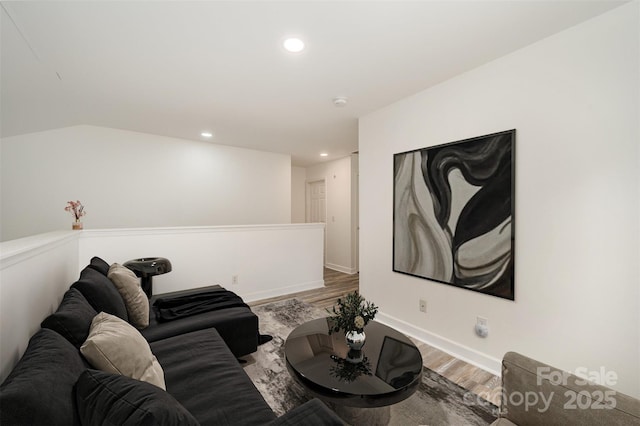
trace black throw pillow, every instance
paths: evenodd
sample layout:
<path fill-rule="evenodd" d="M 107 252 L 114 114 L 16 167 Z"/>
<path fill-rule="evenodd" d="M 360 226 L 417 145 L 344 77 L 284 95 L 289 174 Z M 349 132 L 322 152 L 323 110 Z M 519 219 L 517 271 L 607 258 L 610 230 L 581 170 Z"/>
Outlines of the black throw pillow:
<path fill-rule="evenodd" d="M 80 272 L 80 279 L 74 283 L 71 287 L 80 291 L 92 307 L 98 312 L 102 311 L 116 316 L 128 322 L 128 317 L 126 307 L 123 300 L 115 286 L 108 277 L 88 266 Z"/>
<path fill-rule="evenodd" d="M 78 350 L 62 336 L 50 329 L 40 329 L 30 340 L 23 356 L 0 387 L 0 422 L 1 426 L 18 425 L 62 425 L 67 426 L 80 424 L 77 417 L 73 395 L 73 388 L 78 378 L 87 368 Z"/>
<path fill-rule="evenodd" d="M 107 277 L 108 273 L 110 265 L 105 261 L 99 257 L 95 256 L 90 260 L 90 264 L 87 266 L 101 273 Z"/>
<path fill-rule="evenodd" d="M 50 329 L 55 331 L 64 337 L 77 348 L 81 346 L 87 338 L 92 321 L 98 312 L 91 306 L 81 292 L 74 288 L 70 288 L 65 294 L 57 310 L 49 316 L 41 323 L 41 327 Z"/>
<path fill-rule="evenodd" d="M 81 425 L 128 425 L 143 426 L 150 425 L 182 426 L 199 425 L 198 421 L 172 396 L 162 389 L 152 384 L 120 375 L 108 373 L 97 370 L 87 369 L 79 378 L 76 384 L 76 401 Z"/>

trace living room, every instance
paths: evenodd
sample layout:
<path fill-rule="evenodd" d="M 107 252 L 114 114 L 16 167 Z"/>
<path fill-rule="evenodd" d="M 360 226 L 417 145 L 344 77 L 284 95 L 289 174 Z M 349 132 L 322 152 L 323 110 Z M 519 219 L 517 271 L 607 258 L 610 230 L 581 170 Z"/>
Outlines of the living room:
<path fill-rule="evenodd" d="M 640 398 L 640 220 L 638 38 L 639 2 L 629 2 L 609 9 L 471 68 L 353 118 L 357 143 L 328 161 L 338 161 L 358 150 L 359 231 L 358 257 L 361 293 L 380 306 L 380 320 L 497 374 L 503 354 L 514 350 L 572 372 L 583 366 L 593 372 L 603 367 L 618 374 L 614 389 Z M 85 223 L 88 233 L 102 229 L 199 226 L 290 225 L 293 209 L 300 208 L 300 198 L 292 195 L 292 176 L 300 176 L 292 167 L 292 155 L 249 147 L 235 147 L 163 135 L 164 116 L 149 118 L 159 130 L 143 132 L 114 127 L 94 116 L 77 123 L 58 116 L 55 104 L 41 103 L 51 123 L 40 122 L 40 129 L 2 137 L 2 226 L 3 252 L 9 240 L 69 227 L 68 214 L 62 209 L 67 199 L 80 198 L 88 208 Z M 516 170 L 515 301 L 510 301 L 396 273 L 392 271 L 393 154 L 516 128 Z M 4 340 L 7 311 L 29 311 L 29 300 L 7 300 L 6 294 L 20 294 L 2 274 L 2 319 Z M 3 103 L 3 129 L 10 118 L 21 125 L 28 125 L 30 102 L 22 104 Z M 478 338 L 473 331 L 477 316 L 488 318 L 489 337 Z M 119 247 L 104 244 L 112 261 L 125 261 L 130 252 L 117 256 Z M 184 275 L 158 277 L 168 288 Z M 258 124 L 262 119 L 235 112 L 241 121 Z M 141 247 L 157 249 L 155 236 L 147 236 Z M 86 263 L 91 253 L 85 252 L 70 268 Z M 20 37 L 19 31 L 5 35 L 3 29 L 3 57 L 8 37 Z M 133 61 L 141 52 L 133 46 L 127 56 Z M 347 261 L 331 262 L 353 268 L 351 253 Z M 427 301 L 426 315 L 418 309 L 421 298 Z M 352 231 L 351 218 L 336 214 L 336 221 L 347 220 Z M 36 50 L 45 65 L 49 53 Z M 25 74 L 23 85 L 31 84 L 33 75 Z M 505 23 L 505 35 L 518 31 Z M 224 270 L 224 283 L 236 272 Z M 79 96 L 78 110 L 89 108 Z M 64 90 L 66 76 L 62 73 L 59 90 Z M 348 106 L 335 112 L 348 117 Z M 313 166 L 301 160 L 298 169 Z M 23 351 L 27 341 L 11 352 Z M 99 95 L 109 98 L 108 87 Z M 193 249 L 183 241 L 179 247 Z"/>

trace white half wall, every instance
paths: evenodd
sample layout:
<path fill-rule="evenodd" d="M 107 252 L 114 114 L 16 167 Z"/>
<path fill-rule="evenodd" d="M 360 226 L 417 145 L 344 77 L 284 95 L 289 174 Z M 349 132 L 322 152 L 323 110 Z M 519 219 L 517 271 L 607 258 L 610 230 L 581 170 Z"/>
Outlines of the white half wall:
<path fill-rule="evenodd" d="M 1 139 L 0 144 L 1 160 L 1 240 L 5 241 L 44 232 L 71 229 L 72 216 L 63 210 L 68 200 L 81 200 L 88 214 L 82 219 L 87 229 L 114 228 L 265 224 L 291 223 L 291 156 L 147 134 L 93 126 L 77 126 Z"/>
<path fill-rule="evenodd" d="M 29 237 L 0 244 L 0 382 L 4 380 L 24 352 L 31 337 L 40 327 L 42 320 L 56 309 L 64 293 L 78 277 L 78 233 L 71 231 L 60 231 Z"/>
<path fill-rule="evenodd" d="M 99 256 L 109 263 L 122 263 L 132 259 L 147 257 L 166 257 L 172 264 L 172 272 L 152 278 L 154 294 L 218 284 L 239 295 L 247 302 L 320 287 L 324 285 L 322 260 L 323 256 L 323 224 L 290 224 L 285 225 L 261 225 L 249 226 L 137 229 L 84 230 L 80 239 L 79 268 L 85 267 L 93 256 Z M 232 276 L 237 276 L 237 284 L 232 284 Z"/>
<path fill-rule="evenodd" d="M 637 261 L 640 257 L 639 46 L 639 2 L 633 2 L 368 115 L 360 120 L 360 287 L 364 296 L 381 306 L 380 318 L 453 354 L 497 373 L 503 353 L 513 350 L 571 372 L 580 367 L 597 372 L 602 367 L 619 375 L 614 389 L 640 398 L 640 281 Z M 393 154 L 444 143 L 516 128 L 515 301 L 509 301 L 418 278 L 392 272 Z M 488 317 L 489 336 L 483 340 L 473 333 L 476 316 Z M 419 312 L 419 298 L 427 300 L 427 315 Z"/>

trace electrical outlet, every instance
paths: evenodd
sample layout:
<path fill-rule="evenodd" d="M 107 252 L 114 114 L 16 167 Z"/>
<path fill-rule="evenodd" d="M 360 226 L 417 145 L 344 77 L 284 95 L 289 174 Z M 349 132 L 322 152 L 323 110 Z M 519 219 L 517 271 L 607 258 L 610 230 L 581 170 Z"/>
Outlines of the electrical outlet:
<path fill-rule="evenodd" d="M 475 327 L 475 332 L 478 336 L 482 338 L 486 338 L 488 336 L 489 332 L 488 322 L 487 318 L 481 317 L 482 316 L 477 316 L 477 321 Z"/>
<path fill-rule="evenodd" d="M 231 281 L 233 285 L 237 285 L 238 283 L 238 275 L 233 275 Z"/>
<path fill-rule="evenodd" d="M 419 304 L 419 310 L 424 313 L 428 312 L 427 311 L 427 304 L 426 300 L 422 299 L 420 299 Z"/>

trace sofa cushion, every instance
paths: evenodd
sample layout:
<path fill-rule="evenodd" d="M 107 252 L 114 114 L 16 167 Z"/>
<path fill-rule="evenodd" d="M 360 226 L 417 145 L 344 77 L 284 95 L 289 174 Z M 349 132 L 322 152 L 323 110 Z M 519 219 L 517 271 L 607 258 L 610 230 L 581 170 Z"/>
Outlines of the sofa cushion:
<path fill-rule="evenodd" d="M 153 354 L 147 342 L 135 328 L 121 319 L 107 313 L 101 312 L 93 319 L 88 338 L 79 349 L 92 366 L 103 371 L 124 375 L 136 379 L 148 382 L 165 390 L 164 374 L 162 368 Z"/>
<path fill-rule="evenodd" d="M 112 374 L 96 370 L 89 369 L 80 375 L 76 385 L 76 401 L 80 420 L 83 425 L 169 425 L 182 426 L 199 425 L 196 419 L 178 402 L 170 394 L 156 386 L 124 376 Z"/>
<path fill-rule="evenodd" d="M 89 267 L 106 276 L 108 275 L 108 273 L 110 265 L 105 261 L 99 257 L 95 256 L 90 260 L 90 263 L 87 267 Z"/>
<path fill-rule="evenodd" d="M 88 336 L 91 323 L 97 313 L 82 294 L 76 288 L 71 288 L 65 293 L 57 311 L 50 315 L 41 323 L 41 327 L 50 329 L 55 331 L 61 335 L 78 348 L 82 345 Z"/>
<path fill-rule="evenodd" d="M 49 329 L 40 329 L 30 340 L 23 356 L 4 382 L 0 387 L 0 422 L 3 426 L 16 425 L 79 425 L 73 394 L 73 388 L 79 376 L 87 367 L 77 349 L 61 335 Z"/>
<path fill-rule="evenodd" d="M 75 288 L 81 292 L 94 309 L 98 312 L 102 311 L 119 317 L 127 321 L 128 319 L 127 311 L 123 300 L 118 291 L 107 276 L 88 266 L 80 272 L 80 279 L 73 284 L 70 288 Z"/>
<path fill-rule="evenodd" d="M 174 397 L 203 425 L 264 425 L 275 419 L 275 415 L 215 329 L 205 329 L 157 341 L 150 344 L 153 352 L 163 366 L 167 390 Z"/>
<path fill-rule="evenodd" d="M 119 264 L 115 263 L 109 268 L 108 277 L 113 283 L 120 294 L 125 304 L 127 311 L 129 322 L 137 328 L 142 329 L 146 328 L 149 324 L 149 300 L 141 287 L 139 278 L 129 269 Z"/>

